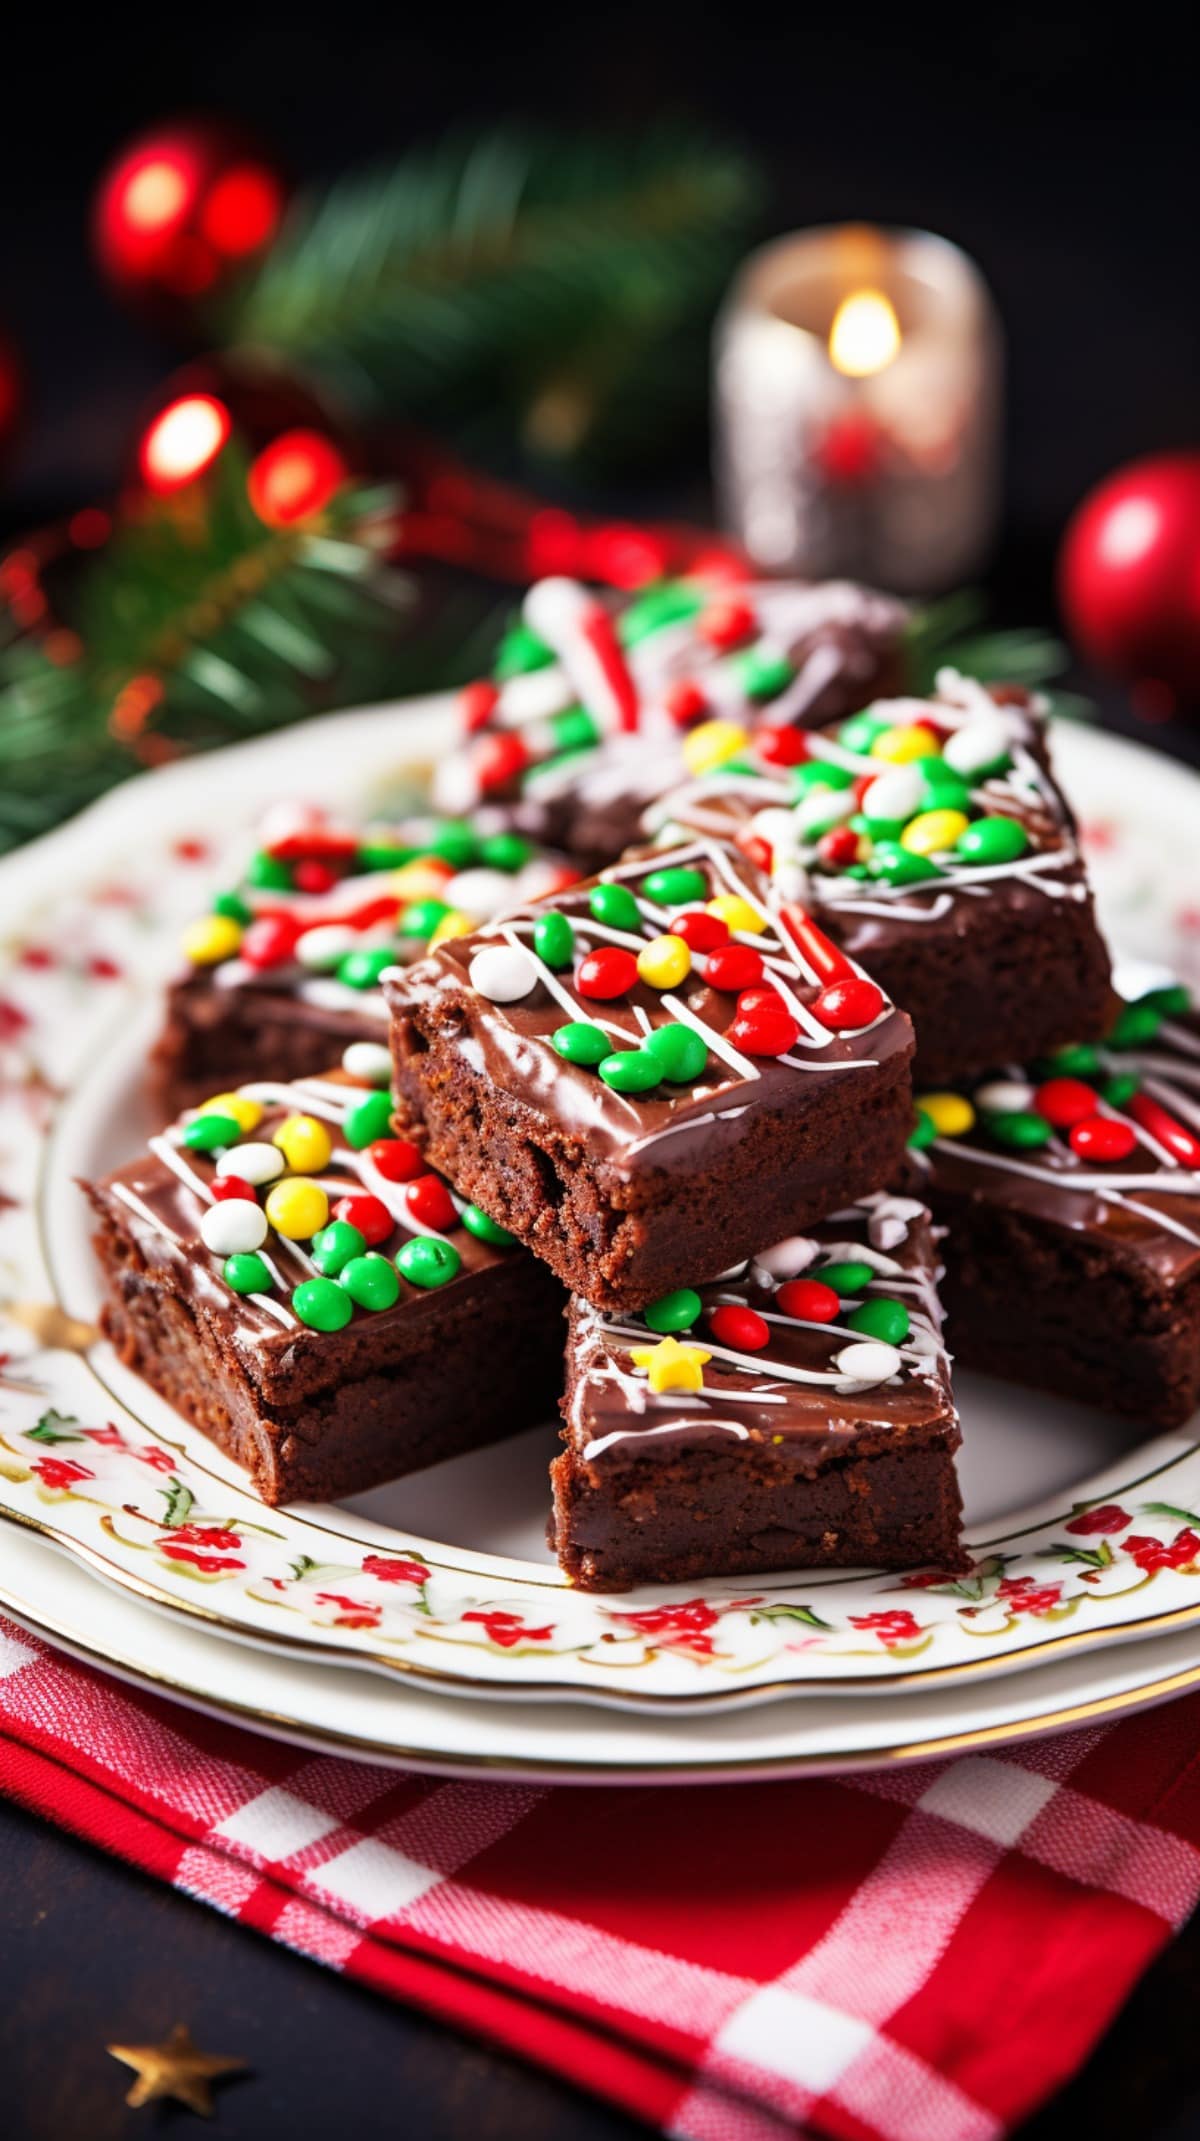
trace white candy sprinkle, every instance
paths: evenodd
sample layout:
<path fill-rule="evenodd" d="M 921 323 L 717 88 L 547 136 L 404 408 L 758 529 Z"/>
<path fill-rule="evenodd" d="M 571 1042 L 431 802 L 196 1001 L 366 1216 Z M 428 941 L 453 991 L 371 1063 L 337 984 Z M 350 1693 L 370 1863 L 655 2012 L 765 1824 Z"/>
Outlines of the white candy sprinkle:
<path fill-rule="evenodd" d="M 328 924 L 309 929 L 298 938 L 295 948 L 295 956 L 303 966 L 315 972 L 329 971 L 336 967 L 340 959 L 359 945 L 360 939 L 355 931 L 344 925 Z"/>
<path fill-rule="evenodd" d="M 479 921 L 488 920 L 508 907 L 519 904 L 519 897 L 511 874 L 484 866 L 459 871 L 449 882 L 444 895 L 450 906 L 461 909 Z"/>
<path fill-rule="evenodd" d="M 872 782 L 865 793 L 863 807 L 868 818 L 906 821 L 920 809 L 925 795 L 924 781 L 917 765 L 907 764 L 892 768 Z"/>
<path fill-rule="evenodd" d="M 796 808 L 795 815 L 798 828 L 805 836 L 816 837 L 855 814 L 858 804 L 853 788 L 837 789 L 814 788 L 808 792 Z"/>
<path fill-rule="evenodd" d="M 488 947 L 474 955 L 469 970 L 471 985 L 481 995 L 494 1003 L 514 1002 L 530 993 L 537 979 L 537 969 L 531 957 L 519 947 L 505 945 Z"/>
<path fill-rule="evenodd" d="M 753 1259 L 754 1264 L 774 1279 L 783 1280 L 793 1277 L 807 1269 L 818 1253 L 818 1243 L 810 1238 L 794 1236 L 756 1253 Z"/>
<path fill-rule="evenodd" d="M 389 1050 L 381 1044 L 364 1041 L 350 1044 L 342 1054 L 342 1067 L 348 1075 L 362 1082 L 376 1087 L 387 1088 L 390 1083 L 392 1066 Z"/>
<path fill-rule="evenodd" d="M 1025 1082 L 999 1080 L 990 1082 L 978 1088 L 974 1096 L 974 1102 L 977 1108 L 987 1113 L 1006 1113 L 1012 1111 L 1025 1111 L 1031 1108 L 1034 1098 L 1034 1088 Z"/>
<path fill-rule="evenodd" d="M 207 1248 L 216 1255 L 227 1256 L 256 1251 L 267 1238 L 268 1226 L 265 1214 L 258 1203 L 242 1197 L 235 1197 L 216 1202 L 203 1213 L 200 1229 L 202 1238 Z"/>
<path fill-rule="evenodd" d="M 834 1366 L 844 1375 L 857 1381 L 879 1383 L 889 1379 L 898 1372 L 902 1364 L 902 1356 L 895 1347 L 880 1341 L 861 1341 L 843 1347 L 834 1357 Z"/>
<path fill-rule="evenodd" d="M 749 830 L 754 835 L 764 840 L 777 856 L 794 853 L 796 842 L 796 819 L 792 810 L 779 806 L 771 806 L 758 811 L 751 818 Z"/>
<path fill-rule="evenodd" d="M 968 779 L 1003 760 L 1010 752 L 1012 739 L 1008 725 L 1002 716 L 983 714 L 967 722 L 948 737 L 943 748 L 943 759 L 955 771 Z"/>
<path fill-rule="evenodd" d="M 216 1173 L 220 1176 L 236 1176 L 256 1187 L 271 1182 L 284 1172 L 286 1162 L 282 1152 L 271 1143 L 250 1141 L 228 1149 L 216 1163 Z"/>

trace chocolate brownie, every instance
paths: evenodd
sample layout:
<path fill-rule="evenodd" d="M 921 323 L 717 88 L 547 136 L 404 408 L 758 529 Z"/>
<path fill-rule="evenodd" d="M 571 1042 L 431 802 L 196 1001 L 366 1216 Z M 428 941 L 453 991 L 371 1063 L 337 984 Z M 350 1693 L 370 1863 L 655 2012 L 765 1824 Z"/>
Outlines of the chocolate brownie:
<path fill-rule="evenodd" d="M 912 1044 L 910 1022 L 734 849 L 700 839 L 664 858 L 630 860 L 468 937 L 450 940 L 414 967 L 385 974 L 396 1069 L 398 1125 L 460 1189 L 544 1259 L 571 1290 L 604 1309 L 635 1308 L 692 1277 L 710 1277 L 736 1258 L 886 1181 L 904 1150 Z"/>
<path fill-rule="evenodd" d="M 913 1200 L 878 1193 L 759 1254 L 710 1284 L 682 1288 L 634 1316 L 607 1317 L 578 1300 L 571 1303 L 562 1453 L 550 1468 L 554 1494 L 551 1541 L 572 1581 L 592 1591 L 785 1567 L 864 1565 L 960 1567 L 960 1503 L 954 1463 L 959 1434 L 941 1337 L 934 1244 L 925 1209 Z"/>
<path fill-rule="evenodd" d="M 914 1137 L 932 1208 L 947 1227 L 945 1295 L 949 1335 L 957 1358 L 983 1370 L 1135 1416 L 1149 1428 L 1179 1427 L 1200 1404 L 1200 1017 L 1186 1009 L 1186 991 L 1156 991 L 1125 1007 L 1102 1045 L 1078 1046 L 1029 1071 L 1010 1069 L 954 1092 L 921 1095 Z"/>
<path fill-rule="evenodd" d="M 937 1084 L 1101 1034 L 1112 1008 L 1109 970 L 1071 813 L 1050 772 L 1043 715 L 1028 695 L 942 671 L 934 698 L 880 701 L 846 722 L 793 736 L 797 762 L 788 769 L 764 760 L 758 735 L 744 765 L 709 770 L 651 808 L 642 829 L 662 843 L 701 832 L 736 837 L 791 897 L 809 905 L 825 929 L 914 1019 L 920 1079 Z"/>
<path fill-rule="evenodd" d="M 614 611 L 573 582 L 556 579 L 536 583 L 500 646 L 493 680 L 468 686 L 461 699 L 466 735 L 435 771 L 434 793 L 440 807 L 460 813 L 502 796 L 518 811 L 525 828 L 596 870 L 613 861 L 632 843 L 644 808 L 682 778 L 696 752 L 735 746 L 743 731 L 762 723 L 775 730 L 847 714 L 881 692 L 904 689 L 908 610 L 897 600 L 847 582 L 745 584 L 722 589 L 695 578 L 657 582 Z"/>
<path fill-rule="evenodd" d="M 421 956 L 431 938 L 473 926 L 509 905 L 575 880 L 579 872 L 513 829 L 509 814 L 493 807 L 479 811 L 471 824 L 423 817 L 392 825 L 344 826 L 309 806 L 284 805 L 269 812 L 239 884 L 217 896 L 210 912 L 185 931 L 184 970 L 168 989 L 166 1023 L 151 1060 L 156 1100 L 163 1115 L 178 1113 L 222 1085 L 267 1077 L 285 1080 L 318 1075 L 353 1040 L 386 1040 L 387 1010 L 377 979 L 382 966 Z"/>
<path fill-rule="evenodd" d="M 551 1275 L 478 1212 L 457 1203 L 411 1147 L 388 1135 L 387 1055 L 374 1044 L 349 1050 L 350 1069 L 307 1082 L 250 1082 L 153 1138 L 145 1155 L 86 1189 L 99 1220 L 97 1248 L 108 1288 L 102 1326 L 123 1360 L 246 1469 L 267 1502 L 341 1497 L 525 1427 L 551 1411 L 561 1388 L 561 1294 Z"/>

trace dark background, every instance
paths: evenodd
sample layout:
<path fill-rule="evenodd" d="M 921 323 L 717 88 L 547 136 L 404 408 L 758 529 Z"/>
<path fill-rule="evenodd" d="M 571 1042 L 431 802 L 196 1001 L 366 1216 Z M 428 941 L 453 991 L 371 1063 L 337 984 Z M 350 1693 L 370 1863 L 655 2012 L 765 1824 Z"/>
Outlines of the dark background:
<path fill-rule="evenodd" d="M 4 23 L 0 195 L 4 207 L 0 318 L 27 357 L 33 410 L 0 492 L 0 526 L 7 532 L 105 492 L 119 472 L 144 397 L 174 361 L 108 299 L 88 264 L 85 209 L 101 165 L 135 130 L 177 111 L 226 112 L 249 122 L 298 179 L 318 178 L 462 122 L 508 114 L 632 129 L 667 110 L 712 120 L 756 150 L 773 188 L 764 230 L 853 217 L 929 227 L 960 241 L 984 267 L 1007 327 L 1010 356 L 1009 505 L 988 587 L 999 622 L 1051 621 L 1053 553 L 1066 515 L 1092 481 L 1132 454 L 1197 443 L 1200 324 L 1195 297 L 1195 71 L 1181 25 L 1139 12 L 968 10 L 931 23 L 906 8 L 789 11 L 786 28 L 744 2 L 735 10 L 566 12 L 393 11 L 379 22 L 347 9 L 104 9 L 82 28 L 44 5 Z M 108 2036 L 151 2037 L 186 2017 L 206 2048 L 245 2053 L 257 2073 L 223 2094 L 218 2133 L 262 2139 L 284 2134 L 543 2136 L 616 2141 L 637 2129 L 568 2089 L 360 1992 L 2 1806 L 0 1810 L 0 2129 L 18 2141 L 186 2131 L 187 2114 L 125 2113 L 122 2076 L 101 2051 Z M 1193 1927 L 1156 1967 L 1083 2077 L 1031 2128 L 1027 2141 L 1074 2133 L 1181 2141 L 1200 2130 L 1200 1933 Z M 704 506 L 703 449 L 672 481 L 621 499 L 633 511 Z M 1120 690 L 1099 687 L 1106 720 L 1131 725 Z M 1198 731 L 1178 718 L 1159 740 L 1195 750 Z"/>

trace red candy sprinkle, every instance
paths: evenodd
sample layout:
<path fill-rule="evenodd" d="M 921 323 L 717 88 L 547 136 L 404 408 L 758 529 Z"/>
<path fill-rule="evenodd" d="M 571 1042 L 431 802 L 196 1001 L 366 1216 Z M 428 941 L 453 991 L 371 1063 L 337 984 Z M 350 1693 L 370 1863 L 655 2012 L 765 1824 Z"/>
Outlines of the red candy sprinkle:
<path fill-rule="evenodd" d="M 1082 1121 L 1077 1121 L 1070 1130 L 1069 1141 L 1073 1150 L 1083 1159 L 1101 1162 L 1111 1162 L 1126 1159 L 1135 1148 L 1137 1142 L 1135 1133 L 1129 1123 L 1096 1115 Z"/>
<path fill-rule="evenodd" d="M 791 766 L 804 762 L 809 754 L 808 738 L 803 731 L 790 725 L 768 724 L 760 729 L 755 738 L 755 748 L 757 755 L 765 764 Z"/>
<path fill-rule="evenodd" d="M 708 702 L 702 689 L 694 680 L 683 678 L 673 683 L 664 694 L 664 706 L 671 719 L 680 727 L 688 727 L 705 717 L 709 711 Z"/>
<path fill-rule="evenodd" d="M 251 1184 L 242 1178 L 232 1175 L 214 1177 L 209 1186 L 214 1200 L 221 1201 L 232 1199 L 255 1201 L 255 1191 Z"/>
<path fill-rule="evenodd" d="M 259 917 L 246 928 L 240 946 L 239 957 L 252 967 L 261 970 L 283 963 L 290 958 L 301 930 L 297 920 L 281 917 Z"/>
<path fill-rule="evenodd" d="M 320 895 L 329 891 L 337 881 L 337 874 L 328 863 L 310 857 L 296 864 L 294 871 L 294 881 L 296 889 L 310 895 Z"/>
<path fill-rule="evenodd" d="M 411 1141 L 399 1138 L 385 1138 L 373 1142 L 367 1148 L 367 1156 L 381 1175 L 387 1180 L 395 1182 L 411 1181 L 423 1172 L 425 1164 L 423 1155 Z"/>
<path fill-rule="evenodd" d="M 604 947 L 586 954 L 579 964 L 575 977 L 576 987 L 580 995 L 587 999 L 606 1001 L 625 995 L 634 987 L 638 979 L 636 957 L 621 947 Z"/>
<path fill-rule="evenodd" d="M 852 964 L 802 908 L 792 903 L 782 905 L 780 918 L 785 930 L 818 981 L 823 984 L 858 977 Z"/>
<path fill-rule="evenodd" d="M 703 972 L 704 979 L 709 986 L 731 992 L 749 989 L 762 981 L 765 969 L 762 955 L 749 946 L 726 944 L 715 949 L 705 961 Z"/>
<path fill-rule="evenodd" d="M 527 767 L 530 761 L 528 748 L 520 736 L 514 731 L 502 731 L 484 738 L 477 751 L 473 768 L 482 791 L 494 790 L 517 778 Z"/>
<path fill-rule="evenodd" d="M 833 1322 L 837 1319 L 841 1306 L 838 1294 L 830 1287 L 815 1279 L 796 1278 L 786 1282 L 778 1288 L 775 1297 L 776 1306 L 783 1313 L 800 1321 L 823 1323 Z"/>
<path fill-rule="evenodd" d="M 370 1194 L 353 1194 L 340 1199 L 333 1208 L 333 1218 L 354 1226 L 364 1237 L 369 1247 L 378 1246 L 391 1235 L 394 1223 L 388 1208 L 381 1200 Z"/>
<path fill-rule="evenodd" d="M 712 1312 L 708 1320 L 709 1328 L 714 1339 L 720 1344 L 735 1350 L 750 1352 L 762 1350 L 769 1343 L 770 1329 L 764 1318 L 751 1308 L 735 1305 L 723 1305 Z"/>
<path fill-rule="evenodd" d="M 1177 1163 L 1187 1168 L 1200 1169 L 1200 1140 L 1157 1103 L 1144 1094 L 1136 1094 L 1126 1104 L 1126 1111 L 1150 1137 L 1166 1150 Z"/>
<path fill-rule="evenodd" d="M 695 627 L 699 636 L 712 647 L 723 650 L 731 649 L 742 643 L 755 628 L 755 614 L 749 603 L 738 598 L 712 602 L 697 618 Z"/>
<path fill-rule="evenodd" d="M 776 990 L 770 987 L 750 987 L 739 995 L 737 1015 L 729 1028 L 729 1038 L 748 1054 L 758 1056 L 779 1056 L 785 1054 L 799 1038 L 800 1028 Z"/>
<path fill-rule="evenodd" d="M 405 1201 L 411 1215 L 422 1224 L 442 1233 L 459 1225 L 459 1214 L 445 1183 L 437 1175 L 427 1173 L 410 1182 L 405 1191 Z"/>
<path fill-rule="evenodd" d="M 862 976 L 834 982 L 823 989 L 812 1005 L 813 1014 L 821 1024 L 834 1031 L 857 1029 L 869 1026 L 884 1008 L 884 997 L 877 985 Z"/>
<path fill-rule="evenodd" d="M 818 857 L 833 868 L 841 868 L 858 860 L 859 836 L 849 825 L 844 824 L 832 828 L 821 837 L 817 845 Z"/>
<path fill-rule="evenodd" d="M 719 916 L 710 914 L 702 909 L 686 909 L 672 918 L 669 924 L 670 933 L 679 936 L 695 954 L 713 951 L 729 942 L 730 934 L 728 924 Z"/>
<path fill-rule="evenodd" d="M 488 680 L 479 680 L 464 686 L 459 696 L 459 709 L 465 734 L 472 734 L 485 727 L 499 701 L 499 689 Z"/>
<path fill-rule="evenodd" d="M 1042 1116 L 1056 1128 L 1068 1129 L 1095 1116 L 1099 1098 L 1094 1089 L 1082 1080 L 1069 1077 L 1060 1077 L 1044 1082 L 1035 1092 L 1035 1106 Z"/>
<path fill-rule="evenodd" d="M 764 872 L 769 873 L 772 867 L 773 851 L 769 842 L 760 835 L 746 832 L 739 836 L 736 844 L 741 852 L 748 858 L 755 867 Z"/>

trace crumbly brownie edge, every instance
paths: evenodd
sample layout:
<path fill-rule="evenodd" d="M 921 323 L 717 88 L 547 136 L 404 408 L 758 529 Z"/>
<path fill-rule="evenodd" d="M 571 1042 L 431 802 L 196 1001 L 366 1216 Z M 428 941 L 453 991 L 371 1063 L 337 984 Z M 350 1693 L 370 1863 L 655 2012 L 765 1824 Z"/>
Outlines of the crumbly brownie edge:
<path fill-rule="evenodd" d="M 386 1041 L 386 1028 L 379 1019 L 313 1006 L 283 992 L 248 987 L 222 988 L 205 975 L 191 974 L 168 988 L 165 1024 L 150 1056 L 150 1082 L 157 1112 L 165 1121 L 221 1091 L 264 1078 L 287 1082 L 321 1075 L 351 1041 Z"/>

